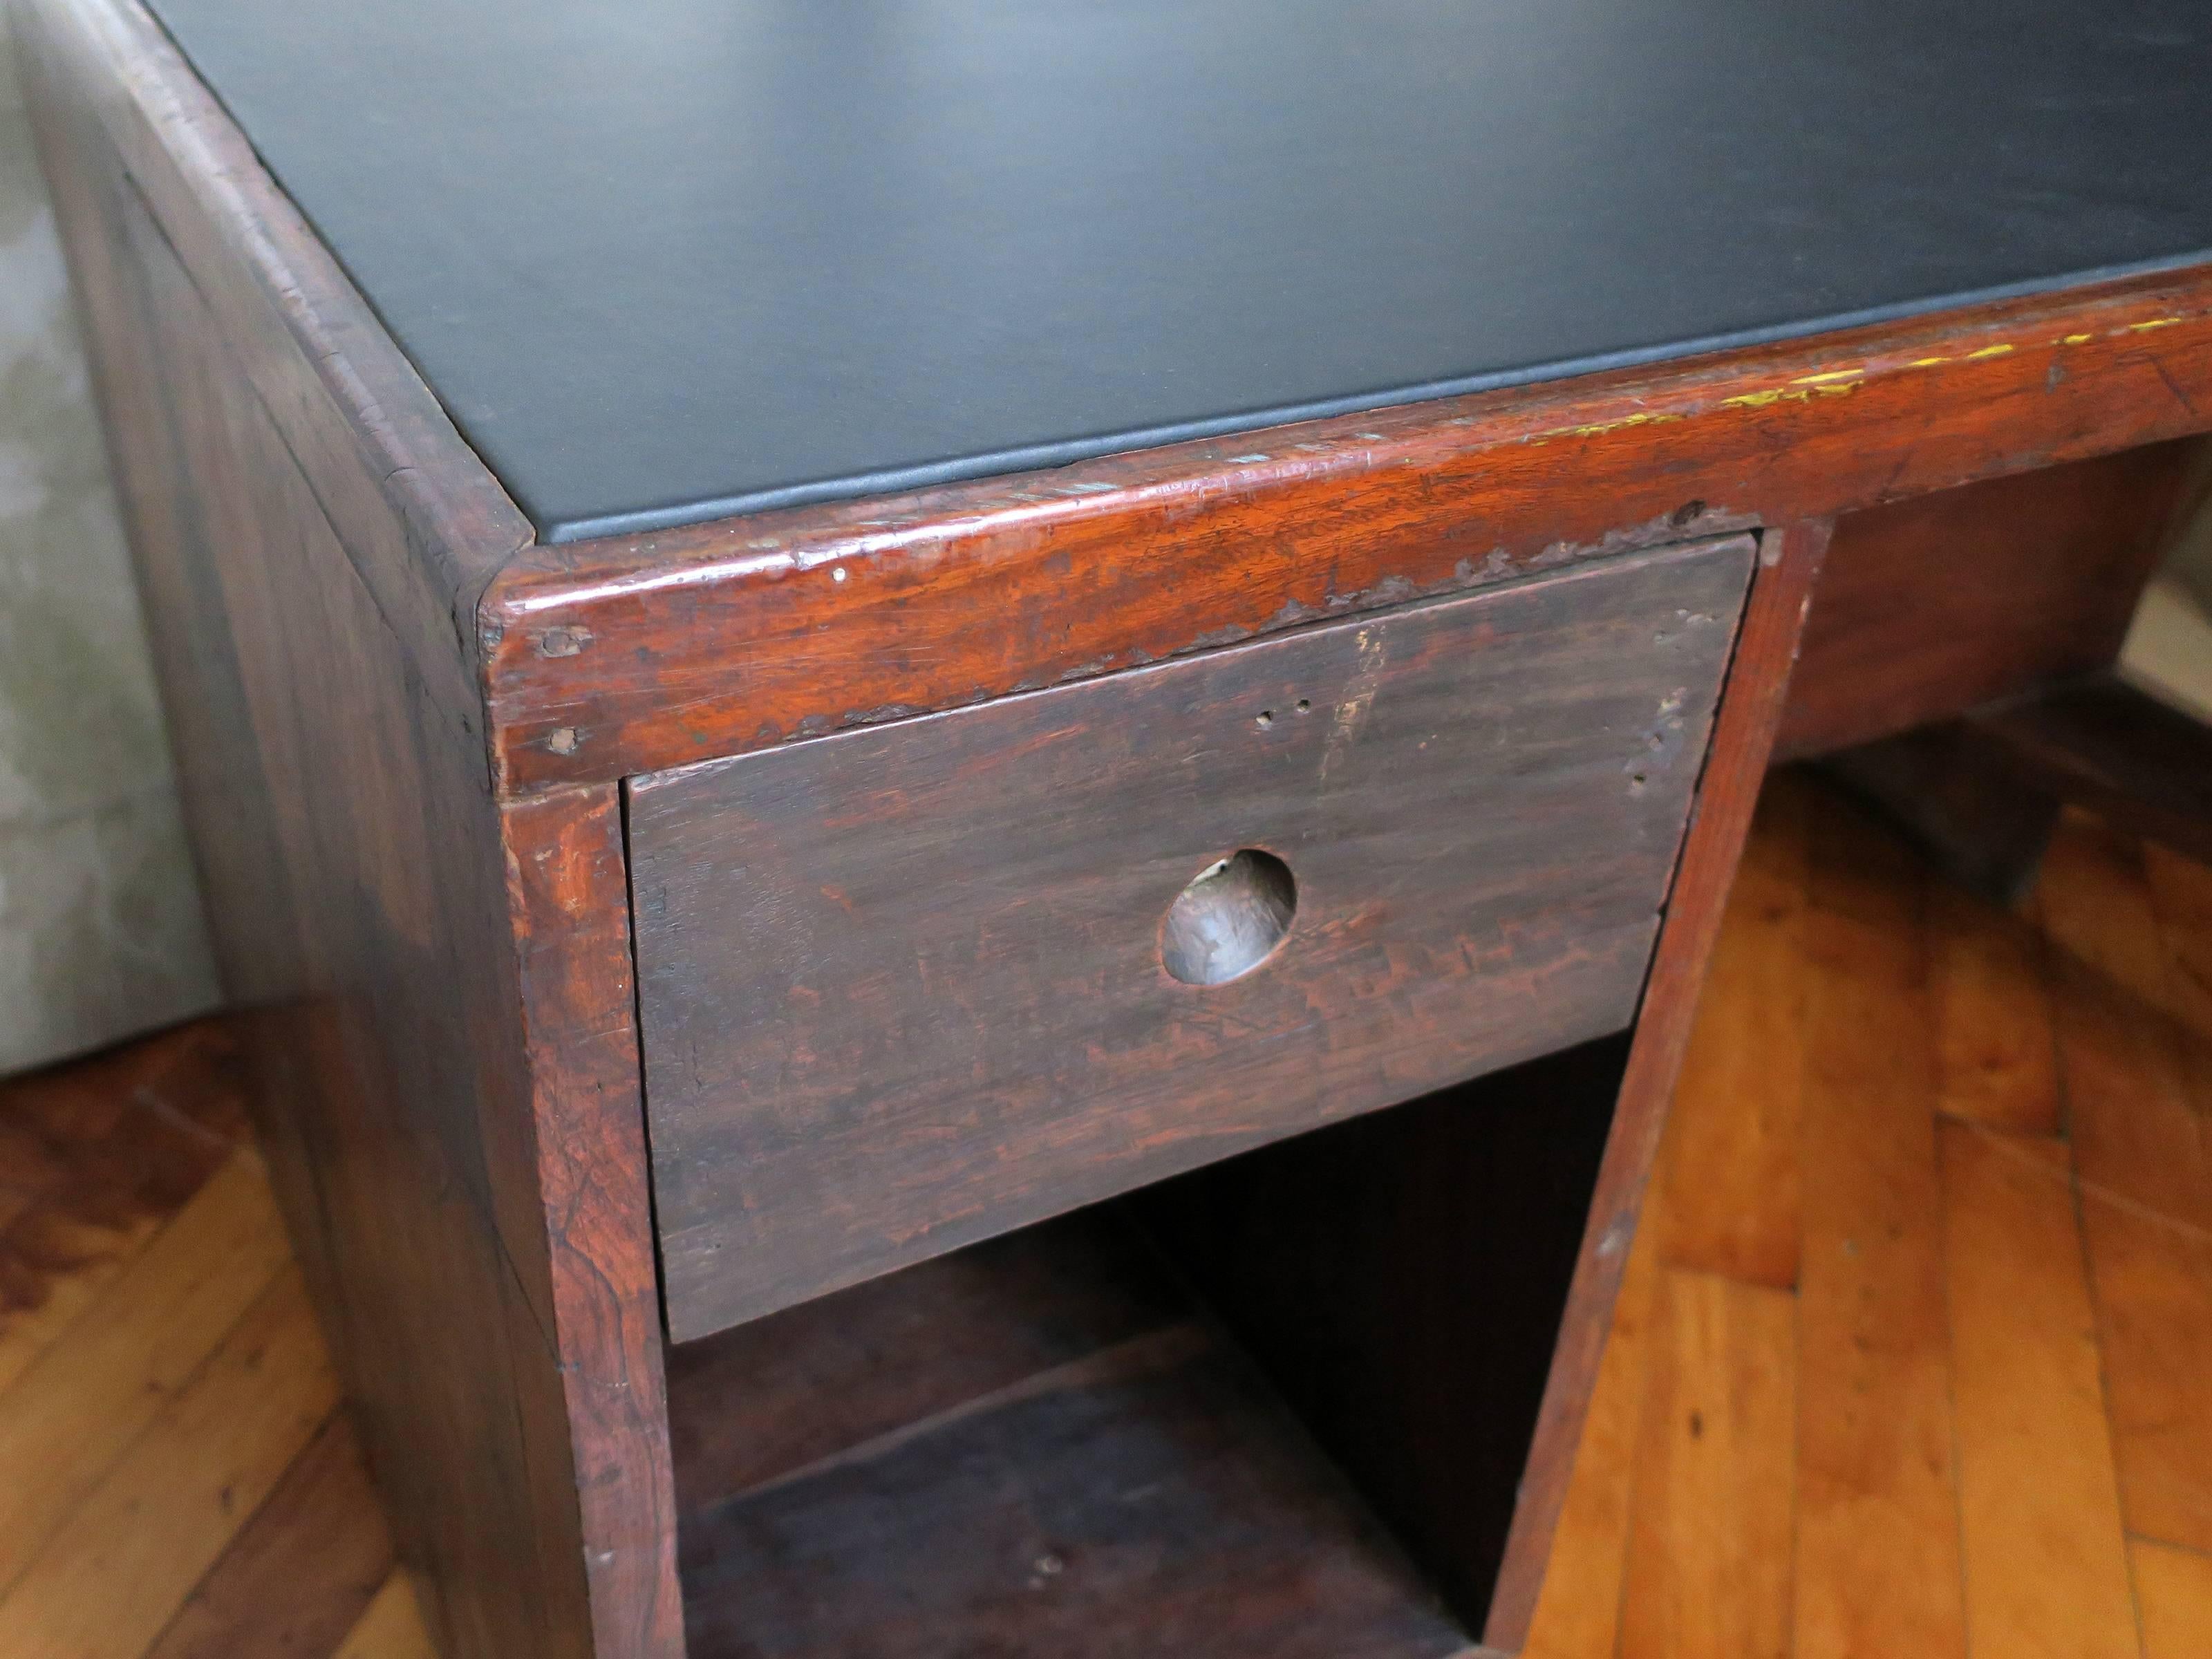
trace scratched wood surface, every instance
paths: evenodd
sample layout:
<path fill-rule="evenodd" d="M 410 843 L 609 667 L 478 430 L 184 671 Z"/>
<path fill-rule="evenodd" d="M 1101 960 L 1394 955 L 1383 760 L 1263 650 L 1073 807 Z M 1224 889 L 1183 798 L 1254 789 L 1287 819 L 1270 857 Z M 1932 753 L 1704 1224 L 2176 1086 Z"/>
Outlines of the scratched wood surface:
<path fill-rule="evenodd" d="M 2069 817 L 2030 905 L 2011 915 L 1952 894 L 1821 785 L 1787 772 L 1770 782 L 1679 1091 L 1653 1216 L 1633 1253 L 1528 1651 L 1541 1659 L 1771 1655 L 2128 1654 L 2188 1659 L 2212 1650 L 2212 1209 L 2206 1185 L 2212 1091 L 2212 874 Z M 245 1122 L 231 1038 L 202 1025 L 0 1090 L 0 1653 L 75 1658 L 428 1659 L 420 1619 L 329 1382 Z M 772 1445 L 682 1444 L 678 1461 L 712 1486 L 745 1460 L 817 1455 L 810 1436 L 872 1432 L 873 1425 L 793 1423 Z M 1746 1030 L 1768 1033 L 1783 1060 L 1757 1074 L 1712 1051 Z M 1010 1373 L 1060 1358 L 1058 1350 L 1009 1355 Z"/>

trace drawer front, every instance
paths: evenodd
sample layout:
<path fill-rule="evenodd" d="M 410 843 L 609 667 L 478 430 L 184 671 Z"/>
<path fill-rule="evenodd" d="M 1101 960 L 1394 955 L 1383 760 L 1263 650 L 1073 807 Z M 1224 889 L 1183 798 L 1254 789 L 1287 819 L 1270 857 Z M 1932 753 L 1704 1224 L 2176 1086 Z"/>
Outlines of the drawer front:
<path fill-rule="evenodd" d="M 681 1340 L 1269 1140 L 1617 1030 L 1632 1019 L 1756 549 L 1741 537 L 1641 555 L 1024 696 L 633 780 L 629 822 L 647 1096 L 669 1321 Z"/>

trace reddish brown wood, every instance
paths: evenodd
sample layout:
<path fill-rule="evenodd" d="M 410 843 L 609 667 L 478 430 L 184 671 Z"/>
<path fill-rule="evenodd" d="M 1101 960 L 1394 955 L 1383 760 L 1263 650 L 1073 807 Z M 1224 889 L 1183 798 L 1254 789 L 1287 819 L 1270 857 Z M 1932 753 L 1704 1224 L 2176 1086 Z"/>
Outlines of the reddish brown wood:
<path fill-rule="evenodd" d="M 1867 743 L 2049 681 L 2102 667 L 2116 657 L 2142 592 L 2185 507 L 2197 444 L 2164 444 L 1947 491 L 1842 518 L 1826 562 L 1777 750 L 1784 759 Z"/>
<path fill-rule="evenodd" d="M 1527 1637 L 1637 1218 L 1688 1038 L 1692 1016 L 1787 696 L 1790 677 L 1831 526 L 1816 521 L 1790 527 L 1767 538 L 1774 560 L 1754 580 L 1698 797 L 1658 942 L 1522 1481 L 1520 1499 L 1484 1631 L 1486 1643 L 1508 1652 L 1518 1651 Z"/>
<path fill-rule="evenodd" d="M 22 36 L 39 125 L 110 421 L 227 984 L 250 1012 L 264 1142 L 434 1624 L 452 1655 L 672 1655 L 681 1640 L 617 787 L 627 775 L 1112 670 L 1701 534 L 1846 510 L 2212 428 L 2212 268 L 1692 362 L 1125 456 L 1052 472 L 554 550 L 526 546 L 531 532 L 216 106 L 133 0 L 27 0 Z M 1490 1627 L 1512 1636 L 1524 1623 L 1690 994 L 1765 746 L 1807 546 L 1763 576 L 1656 962 Z M 2064 584 L 2015 593 L 2016 610 L 2079 631 Z M 1955 573 L 1923 552 L 1898 566 L 1923 588 Z"/>
<path fill-rule="evenodd" d="M 505 558 L 532 538 L 528 523 L 453 428 L 450 420 L 225 112 L 137 0 L 29 0 L 57 75 L 68 78 L 99 141 L 112 148 L 167 245 L 193 280 L 237 371 L 251 381 L 316 496 L 348 530 L 346 553 L 356 573 L 441 700 L 459 708 L 475 705 L 475 611 L 483 587 Z"/>
<path fill-rule="evenodd" d="M 630 804 L 644 1045 L 668 1322 L 680 1340 L 1237 1152 L 1616 1030 L 1632 1019 L 1754 552 L 1742 537 L 1589 565 L 1498 592 L 1418 606 L 1083 685 L 633 781 Z M 1297 895 L 1288 928 L 1263 963 L 1222 984 L 1182 983 L 1163 957 L 1164 922 L 1188 884 L 1213 863 L 1254 848 L 1285 862 Z"/>
<path fill-rule="evenodd" d="M 532 550 L 507 567 L 487 595 L 488 664 L 501 775 L 510 788 L 679 763 L 844 726 L 1093 674 L 1407 598 L 1457 590 L 1696 528 L 1819 516 L 2212 428 L 2212 270 L 2200 270 L 1647 369 L 1292 427 L 846 507 L 793 511 L 618 541 Z"/>
<path fill-rule="evenodd" d="M 22 33 L 35 113 L 78 283 L 143 580 L 161 616 L 158 665 L 179 729 L 183 792 L 231 994 L 251 1009 L 266 1146 L 408 1559 L 416 1566 L 448 1655 L 674 1655 L 680 1645 L 656 1299 L 635 1051 L 618 792 L 562 790 L 504 811 L 489 789 L 480 702 L 459 639 L 418 603 L 438 590 L 408 547 L 426 525 L 358 447 L 307 459 L 307 428 L 331 415 L 273 398 L 206 295 L 239 272 L 196 281 L 149 200 L 158 185 L 110 142 L 118 120 L 173 83 L 177 65 L 104 33 L 120 11 L 59 3 L 28 12 Z M 327 359 L 306 367 L 319 386 L 350 371 Z M 361 477 L 336 489 L 331 471 L 351 452 Z"/>

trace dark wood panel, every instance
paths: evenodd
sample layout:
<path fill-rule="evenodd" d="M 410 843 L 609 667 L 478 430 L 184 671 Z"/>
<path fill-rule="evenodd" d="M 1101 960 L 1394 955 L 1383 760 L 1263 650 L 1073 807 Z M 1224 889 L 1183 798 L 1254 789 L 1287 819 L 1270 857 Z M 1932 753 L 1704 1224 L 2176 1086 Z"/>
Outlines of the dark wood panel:
<path fill-rule="evenodd" d="M 165 701 L 177 725 L 184 796 L 230 994 L 249 1010 L 266 1144 L 405 1558 L 418 1569 L 443 1650 L 461 1656 L 674 1654 L 680 1644 L 641 1113 L 637 1100 L 617 793 L 560 792 L 505 815 L 489 791 L 480 708 L 451 629 L 414 627 L 363 570 L 392 558 L 398 521 L 381 495 L 325 492 L 298 460 L 299 413 L 272 408 L 112 148 L 94 102 L 136 96 L 161 68 L 102 58 L 80 8 L 57 3 L 27 13 L 24 44 L 35 109 L 131 512 L 133 549 L 155 611 Z"/>
<path fill-rule="evenodd" d="M 1051 1224 L 1010 1234 L 670 1350 L 670 1413 L 681 1510 L 687 1513 L 1057 1367 L 1189 1318 L 1189 1303 L 1126 1229 L 1082 1223 Z"/>
<path fill-rule="evenodd" d="M 1507 1544 L 1484 1629 L 1486 1643 L 1504 1652 L 1518 1652 L 1528 1635 L 1630 1248 L 1689 1037 L 1693 1014 L 1788 696 L 1817 579 L 1831 539 L 1831 525 L 1814 520 L 1765 534 L 1698 794 L 1644 990 L 1608 1139 L 1588 1212 Z"/>
<path fill-rule="evenodd" d="M 1965 735 L 2024 787 L 2094 811 L 2120 832 L 2159 842 L 2203 862 L 2212 863 L 2212 727 L 2147 694 L 2115 674 L 2102 674 L 2051 688 L 2039 694 L 1977 711 L 1958 722 Z"/>
<path fill-rule="evenodd" d="M 1188 1179 L 1153 1215 L 1182 1263 L 1282 1378 L 1290 1397 L 1495 1650 L 1516 1651 L 1525 1639 L 1687 1026 L 1757 790 L 1826 532 L 1817 524 L 1766 537 L 1635 1034 L 1259 1153 Z"/>
<path fill-rule="evenodd" d="M 1742 538 L 1623 561 L 1000 704 L 635 781 L 630 811 L 645 1049 L 667 1310 L 682 1340 L 1257 1144 L 1618 1028 L 1630 1019 L 1696 777 L 1753 551 Z M 1266 965 L 1224 984 L 1182 960 L 1177 908 L 1235 904 L 1240 864 L 1180 901 L 1186 883 L 1245 848 L 1282 860 L 1290 884 L 1254 925 L 1289 928 Z"/>
<path fill-rule="evenodd" d="M 532 537 L 528 523 L 455 430 L 441 408 L 232 122 L 137 0 L 34 0 L 48 44 L 100 133 L 84 139 L 113 147 L 167 240 L 201 292 L 234 369 L 252 383 L 317 498 L 351 533 L 346 553 L 375 605 L 441 702 L 459 708 L 475 705 L 476 604 L 495 569 Z"/>
<path fill-rule="evenodd" d="M 508 564 L 487 593 L 488 664 L 501 775 L 514 787 L 679 764 L 836 728 L 1098 673 L 1422 595 L 1449 592 L 1695 531 L 1819 517 L 2212 428 L 2212 267 L 2163 278 L 2083 290 L 1671 365 L 1305 424 L 838 507 L 798 509 L 645 536 L 530 550 Z"/>
<path fill-rule="evenodd" d="M 1470 1628 L 1480 1628 L 1503 1552 L 1629 1043 L 1624 1034 L 1204 1170 L 1130 1200 L 1262 1364 L 1326 1450 L 1346 1468 Z"/>
<path fill-rule="evenodd" d="M 2048 681 L 2105 666 L 2117 655 L 2141 592 L 2173 526 L 2197 446 L 2177 442 L 1949 490 L 1840 519 L 1820 579 L 1778 749 L 1784 759 L 1867 743 Z"/>
<path fill-rule="evenodd" d="M 2030 894 L 2061 812 L 2058 800 L 2024 785 L 2002 764 L 1989 745 L 1975 742 L 1959 720 L 1944 720 L 1824 756 L 1817 769 L 1877 809 L 1955 881 L 1993 903 L 2009 909 Z"/>
<path fill-rule="evenodd" d="M 1230 1659 L 1406 1659 L 1467 1653 L 1471 1644 L 1242 1356 L 1205 1326 L 1109 1218 L 1092 1213 L 1028 1231 L 775 1317 L 711 1343 L 716 1359 L 696 1371 L 676 1349 L 678 1446 L 708 1449 L 719 1480 L 686 1470 L 683 1559 L 691 1659 L 819 1656 L 896 1659 L 1049 1653 L 1085 1656 L 1199 1653 Z M 732 1465 L 713 1449 L 739 1443 L 755 1424 L 775 1450 L 766 1460 Z M 823 1413 L 823 1433 L 802 1451 L 787 1428 Z M 959 1341 L 934 1316 L 957 1304 Z"/>

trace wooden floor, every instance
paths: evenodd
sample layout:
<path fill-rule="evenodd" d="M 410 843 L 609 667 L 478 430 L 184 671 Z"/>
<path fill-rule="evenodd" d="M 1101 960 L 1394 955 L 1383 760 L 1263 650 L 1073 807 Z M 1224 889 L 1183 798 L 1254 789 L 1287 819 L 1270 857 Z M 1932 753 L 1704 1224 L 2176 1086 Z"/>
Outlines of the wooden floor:
<path fill-rule="evenodd" d="M 1844 801 L 1797 775 L 1771 783 L 1720 951 L 1571 1495 L 1531 1652 L 1546 1659 L 1953 1655 L 2196 1659 L 2212 1651 L 2212 873 L 2069 822 L 2028 915 L 2006 916 L 1944 889 Z M 0 1659 L 325 1659 L 427 1655 L 243 1123 L 235 1064 L 220 1028 L 203 1025 L 0 1088 Z"/>

